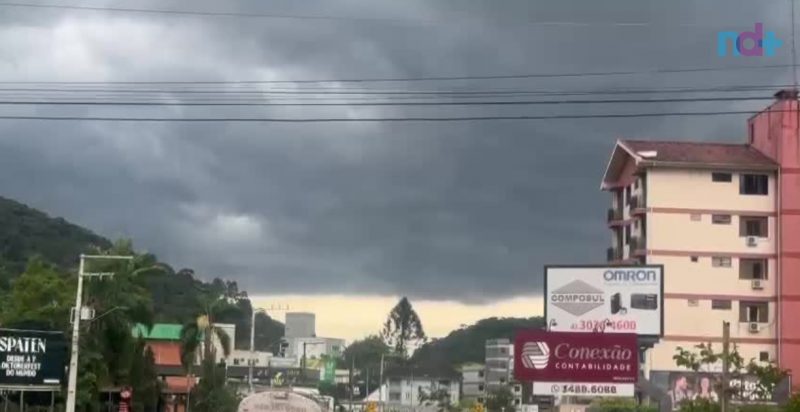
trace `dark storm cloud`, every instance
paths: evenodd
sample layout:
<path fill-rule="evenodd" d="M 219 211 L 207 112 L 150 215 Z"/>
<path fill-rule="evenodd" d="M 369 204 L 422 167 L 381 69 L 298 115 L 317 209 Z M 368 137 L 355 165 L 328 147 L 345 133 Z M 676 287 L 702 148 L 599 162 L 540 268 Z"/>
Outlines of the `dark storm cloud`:
<path fill-rule="evenodd" d="M 602 119 L 537 122 L 277 124 L 233 124 L 61 123 L 9 121 L 0 122 L 0 193 L 70 219 L 111 237 L 132 237 L 137 244 L 176 266 L 193 266 L 201 275 L 235 278 L 252 293 L 400 293 L 418 297 L 476 300 L 540 292 L 542 264 L 602 262 L 609 235 L 603 223 L 608 197 L 597 189 L 614 139 L 625 136 L 737 141 L 744 136 L 744 116 L 703 118 Z M 219 80 L 386 77 L 604 71 L 742 65 L 715 55 L 716 30 L 745 30 L 760 20 L 787 43 L 775 58 L 748 64 L 787 63 L 788 57 L 787 4 L 723 0 L 702 2 L 582 1 L 541 2 L 519 1 L 425 1 L 381 2 L 352 0 L 334 2 L 225 2 L 226 11 L 386 18 L 394 21 L 344 21 L 192 17 L 57 10 L 2 9 L 0 31 L 0 77 L 4 80 Z M 202 116 L 379 116 L 485 114 L 544 114 L 703 110 L 750 110 L 767 102 L 737 103 L 481 108 L 94 108 L 0 107 L 3 114 Z M 681 74 L 380 85 L 376 87 L 590 90 L 785 83 L 791 78 L 784 69 Z M 183 3 L 185 9 L 220 10 L 219 1 Z M 551 26 L 532 23 L 539 21 L 574 22 L 580 25 Z M 135 7 L 165 8 L 161 2 L 136 2 Z M 613 25 L 627 22 L 650 22 L 638 27 Z"/>

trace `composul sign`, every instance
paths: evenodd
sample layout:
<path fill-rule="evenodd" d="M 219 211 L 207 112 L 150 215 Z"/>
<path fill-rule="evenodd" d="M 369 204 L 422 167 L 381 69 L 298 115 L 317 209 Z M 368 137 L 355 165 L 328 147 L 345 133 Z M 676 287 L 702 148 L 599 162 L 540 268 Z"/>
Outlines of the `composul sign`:
<path fill-rule="evenodd" d="M 57 385 L 61 383 L 64 373 L 67 351 L 66 341 L 61 332 L 33 331 L 6 329 L 0 329 L 0 385 Z"/>
<path fill-rule="evenodd" d="M 545 268 L 545 314 L 550 330 L 557 331 L 622 333 L 634 333 L 644 336 L 661 336 L 663 332 L 663 266 L 652 265 L 650 266 L 549 266 Z"/>
<path fill-rule="evenodd" d="M 637 336 L 633 334 L 569 333 L 532 330 L 518 332 L 515 341 L 514 355 L 515 369 L 515 378 L 524 381 L 600 383 L 635 383 L 638 376 L 638 353 Z"/>

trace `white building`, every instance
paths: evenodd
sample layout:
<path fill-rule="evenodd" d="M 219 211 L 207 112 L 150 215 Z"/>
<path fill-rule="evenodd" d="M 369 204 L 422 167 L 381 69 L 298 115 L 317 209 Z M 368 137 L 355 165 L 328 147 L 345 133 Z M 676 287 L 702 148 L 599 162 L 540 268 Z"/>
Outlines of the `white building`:
<path fill-rule="evenodd" d="M 483 403 L 485 400 L 486 394 L 485 383 L 485 365 L 481 364 L 469 364 L 462 366 L 461 371 L 462 376 L 461 397 L 467 399 Z"/>
<path fill-rule="evenodd" d="M 286 313 L 285 332 L 284 336 L 288 339 L 297 338 L 303 338 L 314 337 L 316 336 L 315 323 L 315 313 L 295 312 L 290 312 Z"/>
<path fill-rule="evenodd" d="M 415 408 L 430 406 L 434 406 L 435 402 L 425 399 L 430 395 L 444 390 L 450 405 L 458 405 L 460 398 L 460 382 L 452 377 L 406 376 L 392 376 L 387 377 L 383 386 L 366 397 L 365 402 L 381 402 L 388 406 Z"/>
<path fill-rule="evenodd" d="M 287 338 L 289 345 L 286 351 L 286 356 L 298 359 L 302 359 L 305 353 L 306 359 L 319 359 L 324 356 L 340 356 L 345 348 L 345 343 L 344 339 L 319 337 L 304 337 L 300 338 Z"/>

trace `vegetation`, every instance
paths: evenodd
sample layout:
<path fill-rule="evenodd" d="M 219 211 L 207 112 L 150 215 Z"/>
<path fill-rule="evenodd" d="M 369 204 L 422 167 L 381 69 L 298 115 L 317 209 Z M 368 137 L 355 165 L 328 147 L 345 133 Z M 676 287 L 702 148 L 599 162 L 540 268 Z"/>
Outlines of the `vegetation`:
<path fill-rule="evenodd" d="M 425 334 L 421 320 L 408 299 L 404 296 L 390 312 L 382 330 L 382 336 L 387 345 L 393 348 L 395 353 L 404 357 L 408 355 L 409 346 L 416 343 L 425 342 L 427 338 Z"/>
<path fill-rule="evenodd" d="M 495 389 L 489 392 L 486 401 L 486 408 L 488 412 L 515 412 L 514 400 L 514 396 L 509 387 L 500 387 L 502 388 Z"/>
<path fill-rule="evenodd" d="M 485 359 L 485 343 L 487 339 L 505 338 L 513 340 L 515 331 L 522 329 L 539 329 L 544 327 L 544 319 L 539 317 L 531 318 L 491 318 L 480 320 L 476 324 L 453 331 L 444 338 L 432 340 L 419 348 L 415 353 L 412 359 L 414 364 L 425 365 L 442 369 L 469 363 L 483 363 Z"/>
<path fill-rule="evenodd" d="M 592 403 L 592 404 L 589 408 L 589 412 L 658 412 L 658 407 L 654 405 L 639 405 L 634 399 L 624 398 L 599 398 Z"/>
<path fill-rule="evenodd" d="M 8 289 L 10 282 L 24 271 L 30 258 L 41 257 L 62 271 L 76 267 L 79 254 L 95 248 L 106 249 L 111 248 L 111 242 L 85 229 L 67 222 L 60 218 L 51 218 L 44 213 L 12 200 L 0 197 L 0 268 L 0 290 Z"/>

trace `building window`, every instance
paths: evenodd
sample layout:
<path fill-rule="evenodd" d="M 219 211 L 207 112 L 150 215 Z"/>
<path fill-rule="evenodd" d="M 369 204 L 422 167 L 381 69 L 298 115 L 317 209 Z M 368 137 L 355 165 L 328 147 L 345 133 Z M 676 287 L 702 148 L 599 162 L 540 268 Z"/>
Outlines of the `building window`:
<path fill-rule="evenodd" d="M 501 384 L 505 384 L 506 383 L 506 379 L 504 378 L 500 378 L 499 381 Z"/>
<path fill-rule="evenodd" d="M 740 216 L 740 236 L 744 237 L 747 236 L 752 236 L 765 238 L 768 237 L 768 217 L 756 217 Z"/>
<path fill-rule="evenodd" d="M 759 354 L 759 361 L 764 362 L 769 362 L 769 353 L 765 351 L 761 351 Z"/>
<path fill-rule="evenodd" d="M 630 244 L 631 236 L 631 230 L 630 226 L 625 226 L 624 237 L 625 235 L 625 244 L 628 245 Z"/>
<path fill-rule="evenodd" d="M 638 178 L 634 180 L 634 189 L 638 189 L 639 187 L 639 180 Z"/>
<path fill-rule="evenodd" d="M 689 307 L 695 307 L 699 306 L 699 302 L 698 299 L 688 299 L 687 302 Z"/>
<path fill-rule="evenodd" d="M 514 405 L 518 406 L 521 405 L 521 399 L 515 399 L 514 401 Z"/>
<path fill-rule="evenodd" d="M 728 310 L 732 309 L 732 302 L 729 300 L 712 300 L 712 309 L 717 310 Z"/>
<path fill-rule="evenodd" d="M 715 256 L 716 257 L 712 257 L 712 267 L 731 267 L 732 263 L 731 261 L 731 257 Z"/>
<path fill-rule="evenodd" d="M 519 385 L 515 385 L 514 388 L 514 392 L 519 393 L 521 390 L 521 386 Z"/>
<path fill-rule="evenodd" d="M 698 256 L 692 256 L 690 257 L 691 261 L 692 262 L 697 263 L 699 259 Z"/>
<path fill-rule="evenodd" d="M 398 401 L 401 399 L 401 394 L 399 393 L 390 393 L 389 396 L 389 400 Z"/>
<path fill-rule="evenodd" d="M 477 401 L 479 404 L 483 404 L 485 400 L 483 399 L 485 398 L 480 397 L 476 399 L 478 400 Z"/>
<path fill-rule="evenodd" d="M 482 371 L 478 371 L 478 376 L 479 378 L 483 378 L 484 376 L 484 371 L 480 370 Z"/>
<path fill-rule="evenodd" d="M 740 275 L 740 279 L 767 279 L 767 259 L 744 259 L 740 259 L 739 269 Z"/>
<path fill-rule="evenodd" d="M 755 174 L 742 174 L 740 177 L 740 194 L 747 195 L 768 195 L 768 182 L 769 180 L 767 175 Z"/>
<path fill-rule="evenodd" d="M 483 392 L 485 388 L 486 387 L 482 384 L 479 384 L 478 386 L 478 390 L 479 392 Z"/>
<path fill-rule="evenodd" d="M 693 221 L 701 221 L 702 217 L 702 215 L 700 214 L 692 213 L 694 214 L 690 214 L 690 220 Z"/>
<path fill-rule="evenodd" d="M 630 186 L 629 186 L 625 188 L 625 202 L 626 206 L 630 204 L 631 196 L 631 190 Z"/>
<path fill-rule="evenodd" d="M 742 301 L 740 304 L 740 322 L 750 322 L 767 323 L 769 318 L 768 313 L 768 302 L 750 302 Z"/>
<path fill-rule="evenodd" d="M 715 172 L 713 173 L 712 174 L 712 181 L 715 182 L 732 182 L 732 174 L 730 173 Z"/>
<path fill-rule="evenodd" d="M 731 215 L 717 214 L 713 215 L 712 216 L 712 223 L 715 224 L 730 224 L 731 222 Z"/>

